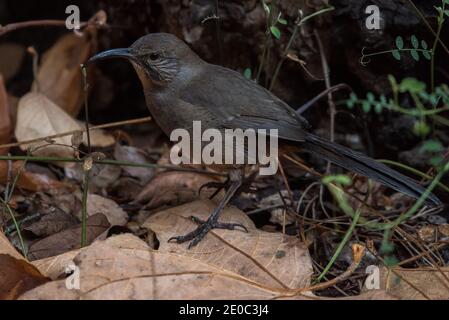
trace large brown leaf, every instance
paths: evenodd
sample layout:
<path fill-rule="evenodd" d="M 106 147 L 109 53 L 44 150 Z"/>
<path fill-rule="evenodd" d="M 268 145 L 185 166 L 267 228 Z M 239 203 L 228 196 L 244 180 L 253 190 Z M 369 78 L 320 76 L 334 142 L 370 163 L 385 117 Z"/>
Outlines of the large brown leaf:
<path fill-rule="evenodd" d="M 208 199 L 203 201 L 197 201 L 156 213 L 142 225 L 154 231 L 160 243 L 159 251 L 173 253 L 204 262 L 218 269 L 227 271 L 273 288 L 288 288 L 292 289 L 306 287 L 309 283 L 312 272 L 311 258 L 306 247 L 298 238 L 277 233 L 269 233 L 257 229 L 245 213 L 233 207 L 226 208 L 220 217 L 221 222 L 240 223 L 248 229 L 248 233 L 236 230 L 224 230 L 214 229 L 196 246 L 189 250 L 186 243 L 181 245 L 174 243 L 167 243 L 168 239 L 174 236 L 184 235 L 198 226 L 188 217 L 193 215 L 205 221 L 217 205 Z"/>
<path fill-rule="evenodd" d="M 428 299 L 437 300 L 449 300 L 449 267 L 441 268 L 441 272 L 435 268 L 406 269 L 402 268 L 393 268 L 393 271 L 386 268 L 380 268 L 381 289 L 385 290 L 390 294 L 400 299 L 409 300 L 411 299 L 416 300 Z"/>
<path fill-rule="evenodd" d="M 268 299 L 277 297 L 284 291 L 268 288 L 266 285 L 254 282 L 231 271 L 216 267 L 206 261 L 202 261 L 194 256 L 188 256 L 175 253 L 163 252 L 151 250 L 146 243 L 136 237 L 129 234 L 110 237 L 104 241 L 97 241 L 87 248 L 83 248 L 73 260 L 79 268 L 80 280 L 80 290 L 67 290 L 65 284 L 65 280 L 54 281 L 33 289 L 22 295 L 19 299 Z M 306 296 L 296 296 L 301 299 Z"/>
<path fill-rule="evenodd" d="M 78 114 L 83 104 L 84 89 L 80 64 L 85 63 L 88 58 L 93 52 L 96 46 L 96 33 L 95 28 L 88 28 L 83 31 L 83 37 L 72 33 L 68 34 L 62 37 L 43 55 L 42 62 L 39 68 L 37 76 L 33 85 L 33 90 L 38 89 L 39 92 L 45 95 L 58 105 L 70 115 L 75 116 Z"/>
<path fill-rule="evenodd" d="M 0 300 L 10 300 L 15 299 L 20 295 L 25 292 L 40 285 L 49 281 L 49 279 L 41 275 L 37 268 L 22 259 L 17 259 L 7 254 L 0 254 Z"/>
<path fill-rule="evenodd" d="M 80 130 L 81 126 L 68 114 L 44 95 L 39 93 L 28 93 L 20 99 L 18 107 L 17 122 L 15 130 L 16 139 L 20 142 L 45 137 L 73 130 Z M 42 148 L 32 153 L 42 156 L 53 156 L 68 157 L 73 155 L 74 151 L 71 147 L 72 143 L 71 135 L 53 139 L 54 143 L 59 145 L 52 145 Z M 30 148 L 35 149 L 50 143 L 46 141 L 32 143 L 34 144 L 20 145 L 23 150 Z"/>
<path fill-rule="evenodd" d="M 84 129 L 84 124 L 76 120 L 66 112 L 44 95 L 40 93 L 35 93 L 31 92 L 23 96 L 19 102 L 17 116 L 17 121 L 15 131 L 16 138 L 20 142 L 47 137 L 71 131 L 79 131 Z M 73 135 L 66 136 L 55 138 L 50 141 L 42 141 L 29 144 L 21 144 L 23 150 L 29 149 L 34 150 L 33 154 L 43 156 L 71 157 L 74 153 L 74 149 L 79 145 L 73 145 Z M 115 142 L 114 138 L 100 130 L 92 130 L 91 135 L 91 146 L 105 147 L 111 145 Z M 80 142 L 86 143 L 86 134 L 84 133 Z"/>

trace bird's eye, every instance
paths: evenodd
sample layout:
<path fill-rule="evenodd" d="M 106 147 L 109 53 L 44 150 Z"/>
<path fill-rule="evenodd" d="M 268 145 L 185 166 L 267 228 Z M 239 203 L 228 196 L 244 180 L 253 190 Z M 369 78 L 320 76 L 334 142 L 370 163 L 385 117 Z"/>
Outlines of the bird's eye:
<path fill-rule="evenodd" d="M 155 53 L 151 53 L 153 54 L 150 54 L 149 59 L 150 57 L 150 60 L 154 61 L 158 59 L 159 59 L 160 55 L 159 57 L 159 54 Z"/>

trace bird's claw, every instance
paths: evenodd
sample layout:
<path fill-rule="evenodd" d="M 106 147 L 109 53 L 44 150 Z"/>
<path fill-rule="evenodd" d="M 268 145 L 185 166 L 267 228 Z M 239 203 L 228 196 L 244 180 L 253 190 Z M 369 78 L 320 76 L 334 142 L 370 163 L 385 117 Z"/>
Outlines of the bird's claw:
<path fill-rule="evenodd" d="M 188 249 L 190 249 L 199 243 L 211 229 L 220 229 L 235 230 L 240 227 L 244 232 L 248 232 L 247 228 L 243 225 L 239 223 L 224 223 L 212 220 L 204 221 L 196 217 L 190 216 L 191 220 L 200 225 L 196 229 L 186 235 L 180 236 L 171 237 L 167 242 L 176 241 L 177 244 L 191 241 L 189 244 Z"/>

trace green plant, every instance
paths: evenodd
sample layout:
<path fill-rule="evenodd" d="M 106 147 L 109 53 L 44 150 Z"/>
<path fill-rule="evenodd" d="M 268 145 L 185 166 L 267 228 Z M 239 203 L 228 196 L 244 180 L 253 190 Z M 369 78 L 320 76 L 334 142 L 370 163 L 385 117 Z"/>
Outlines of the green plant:
<path fill-rule="evenodd" d="M 346 103 L 347 107 L 351 109 L 359 105 L 366 114 L 372 111 L 379 114 L 386 110 L 405 114 L 416 118 L 414 133 L 425 138 L 431 131 L 429 124 L 435 121 L 435 116 L 441 113 L 449 110 L 449 87 L 444 84 L 438 87 L 432 92 L 426 91 L 426 84 L 414 78 L 405 78 L 399 84 L 391 74 L 389 78 L 392 90 L 393 97 L 388 98 L 383 94 L 377 97 L 372 92 L 368 92 L 364 98 L 359 98 L 356 93 L 352 93 Z M 400 97 L 407 95 L 411 97 L 413 102 L 413 108 L 401 106 Z"/>
<path fill-rule="evenodd" d="M 430 60 L 430 88 L 432 93 L 435 89 L 435 55 L 438 45 L 441 41 L 440 37 L 443 26 L 447 17 L 449 17 L 449 10 L 445 9 L 448 4 L 449 6 L 449 0 L 441 0 L 441 6 L 433 6 L 437 12 L 437 30 L 435 33 L 429 25 L 430 29 L 435 36 L 431 50 L 429 48 L 427 42 L 424 40 L 419 41 L 415 34 L 410 37 L 411 47 L 406 48 L 404 44 L 404 39 L 400 36 L 396 36 L 395 43 L 396 48 L 394 49 L 365 54 L 365 46 L 362 50 L 362 57 L 360 58 L 360 62 L 364 67 L 371 61 L 369 57 L 391 53 L 396 60 L 401 60 L 401 53 L 405 52 L 409 52 L 415 61 L 420 61 L 420 52 L 425 59 Z M 413 7 L 419 12 L 420 16 L 424 18 L 422 14 L 413 3 Z M 428 24 L 426 20 L 424 19 L 424 23 Z"/>
<path fill-rule="evenodd" d="M 264 68 L 265 62 L 269 53 L 269 47 L 273 37 L 276 39 L 280 39 L 281 35 L 281 31 L 277 25 L 286 25 L 287 21 L 282 18 L 282 13 L 275 14 L 275 9 L 272 4 L 267 4 L 265 0 L 261 0 L 266 16 L 266 23 L 265 42 L 262 57 L 256 77 L 256 81 L 259 81 L 261 73 Z"/>
<path fill-rule="evenodd" d="M 397 36 L 395 41 L 396 49 L 387 50 L 368 54 L 365 54 L 365 48 L 362 49 L 362 57 L 360 58 L 360 62 L 364 67 L 372 60 L 368 59 L 373 56 L 381 55 L 391 53 L 396 60 L 401 61 L 402 57 L 401 53 L 405 53 L 406 52 L 411 54 L 412 58 L 416 61 L 420 61 L 420 52 L 426 60 L 431 60 L 432 54 L 432 50 L 429 50 L 427 42 L 424 40 L 419 41 L 415 34 L 410 37 L 411 47 L 406 48 L 402 36 Z"/>

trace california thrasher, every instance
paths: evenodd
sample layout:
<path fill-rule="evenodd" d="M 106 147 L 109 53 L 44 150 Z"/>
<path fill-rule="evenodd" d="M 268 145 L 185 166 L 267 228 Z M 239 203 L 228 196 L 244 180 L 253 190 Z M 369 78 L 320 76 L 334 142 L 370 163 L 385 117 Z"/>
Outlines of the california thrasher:
<path fill-rule="evenodd" d="M 109 58 L 126 58 L 132 63 L 142 83 L 147 105 L 157 124 L 169 136 L 172 130 L 179 128 L 191 128 L 192 122 L 200 120 L 204 129 L 213 128 L 221 130 L 226 128 L 237 129 L 278 129 L 279 146 L 297 147 L 353 172 L 366 176 L 396 190 L 417 199 L 424 193 L 425 189 L 411 179 L 382 164 L 362 154 L 307 132 L 308 122 L 285 103 L 263 87 L 232 70 L 205 62 L 182 41 L 173 35 L 164 33 L 154 33 L 141 37 L 129 48 L 113 49 L 98 54 L 90 59 L 88 63 Z M 179 242 L 191 241 L 189 247 L 194 246 L 213 228 L 235 229 L 239 224 L 226 224 L 218 222 L 218 217 L 241 184 L 242 176 L 239 169 L 232 169 L 230 173 L 230 186 L 219 205 L 205 222 L 197 220 L 199 227 L 187 235 L 171 238 Z M 442 203 L 435 195 L 429 194 L 426 200 L 427 205 L 437 206 Z"/>

